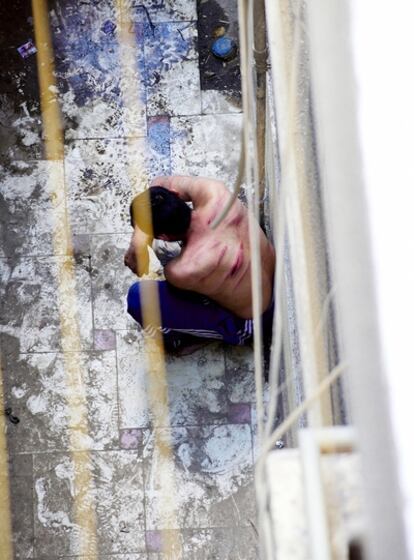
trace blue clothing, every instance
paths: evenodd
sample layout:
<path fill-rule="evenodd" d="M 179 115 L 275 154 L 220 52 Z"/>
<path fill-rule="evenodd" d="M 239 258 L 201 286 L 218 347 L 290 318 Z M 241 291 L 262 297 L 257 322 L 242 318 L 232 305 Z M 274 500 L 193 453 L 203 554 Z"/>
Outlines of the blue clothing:
<path fill-rule="evenodd" d="M 215 339 L 233 345 L 244 345 L 252 339 L 253 333 L 253 319 L 241 319 L 233 313 L 202 294 L 176 288 L 166 281 L 143 280 L 133 284 L 130 288 L 128 294 L 128 313 L 142 326 L 141 295 L 140 285 L 144 282 L 156 282 L 158 287 L 162 325 L 161 330 L 164 337 L 164 341 L 178 347 L 183 340 L 187 341 L 193 337 Z M 273 303 L 263 315 L 263 323 L 264 331 L 271 329 L 273 313 Z"/>

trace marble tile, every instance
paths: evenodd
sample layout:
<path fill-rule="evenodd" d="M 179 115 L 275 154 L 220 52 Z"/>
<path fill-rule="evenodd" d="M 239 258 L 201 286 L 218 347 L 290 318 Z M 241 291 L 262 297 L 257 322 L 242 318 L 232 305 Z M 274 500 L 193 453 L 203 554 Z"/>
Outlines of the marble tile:
<path fill-rule="evenodd" d="M 19 166 L 17 162 L 35 160 L 39 159 L 42 155 L 41 124 L 41 119 L 39 113 L 39 103 L 26 98 L 24 94 L 19 95 L 17 91 L 0 93 L 0 117 L 1 121 L 0 130 L 0 143 L 1 147 L 0 160 L 1 164 L 9 166 L 18 170 Z M 22 90 L 20 83 L 21 69 L 17 71 L 14 67 L 10 73 L 10 80 L 13 84 L 13 90 Z M 2 68 L 8 67 L 9 62 L 8 57 L 3 57 L 4 53 L 0 53 L 0 64 Z"/>
<path fill-rule="evenodd" d="M 148 547 L 149 552 L 148 556 L 149 560 L 166 560 L 167 557 L 177 560 L 184 558 L 187 560 L 209 560 L 213 559 L 222 560 L 256 560 L 259 556 L 257 533 L 253 527 L 236 527 L 232 528 L 222 528 L 195 530 L 185 530 L 180 532 L 176 531 L 181 546 L 182 554 L 170 555 L 163 553 L 161 548 L 155 551 Z M 158 533 L 161 537 L 161 532 L 155 531 L 147 533 Z"/>
<path fill-rule="evenodd" d="M 238 168 L 240 153 L 240 145 L 242 125 L 242 115 L 238 114 L 226 115 L 208 115 L 188 117 L 175 117 L 171 119 L 171 166 L 172 174 L 178 174 L 210 177 L 224 181 L 229 187 L 233 188 Z"/>
<path fill-rule="evenodd" d="M 149 18 L 152 23 L 180 21 L 195 21 L 197 18 L 197 11 L 196 0 L 125 0 L 124 7 L 123 17 L 128 21 L 132 20 L 142 22 L 149 23 Z"/>
<path fill-rule="evenodd" d="M 87 415 L 89 432 L 84 442 L 87 448 L 100 449 L 111 447 L 118 442 L 118 425 L 116 383 L 116 365 L 115 352 L 75 353 L 65 354 L 49 353 L 24 354 L 3 356 L 5 403 L 20 420 L 18 425 L 7 423 L 8 444 L 11 453 L 24 452 L 35 452 L 67 450 L 71 444 L 70 437 L 72 429 L 75 434 L 78 426 L 69 426 L 69 413 L 67 401 L 68 388 L 65 367 L 69 367 L 66 358 L 74 359 L 79 371 L 86 395 L 87 403 Z"/>
<path fill-rule="evenodd" d="M 228 408 L 229 408 L 227 415 L 229 422 L 236 424 L 247 423 L 251 423 L 251 408 L 250 404 L 246 403 L 231 403 Z"/>
<path fill-rule="evenodd" d="M 202 349 L 190 355 L 177 358 L 165 355 L 166 381 L 168 385 L 169 422 L 171 426 L 214 424 L 226 423 L 229 419 L 229 409 L 225 382 L 223 353 L 219 344 Z M 147 396 L 149 379 L 146 350 L 142 331 L 117 331 L 118 383 L 119 387 L 120 425 L 124 428 L 140 428 L 147 427 L 152 418 Z"/>
<path fill-rule="evenodd" d="M 135 554 L 121 554 L 109 555 L 105 554 L 103 555 L 99 554 L 96 556 L 60 556 L 59 554 L 59 559 L 68 560 L 148 560 L 148 557 L 146 553 L 139 553 Z M 56 557 L 37 556 L 34 560 L 56 560 Z"/>
<path fill-rule="evenodd" d="M 40 555 L 54 558 L 79 554 L 79 527 L 76 522 L 72 508 L 75 499 L 94 499 L 96 504 L 97 530 L 97 538 L 100 555 L 113 554 L 125 554 L 126 560 L 130 554 L 134 558 L 133 553 L 145 553 L 143 476 L 142 461 L 135 451 L 120 450 L 122 451 L 92 452 L 90 455 L 94 486 L 93 495 L 86 491 L 74 487 L 74 462 L 69 454 L 37 454 L 34 461 L 35 510 L 35 550 Z"/>
<path fill-rule="evenodd" d="M 61 180 L 63 185 L 63 165 L 58 162 L 49 162 L 45 161 L 31 162 L 16 161 L 6 169 L 0 166 L 0 257 L 35 256 L 50 255 L 54 254 L 54 230 L 55 220 L 65 212 L 65 202 L 63 196 L 58 201 L 53 193 L 56 187 L 55 179 Z M 61 246 L 65 248 L 63 242 Z"/>
<path fill-rule="evenodd" d="M 201 95 L 202 111 L 201 109 L 202 114 L 217 114 L 240 113 L 242 112 L 242 104 L 240 95 L 235 95 L 230 92 L 215 90 L 202 90 Z"/>
<path fill-rule="evenodd" d="M 108 555 L 106 554 L 102 555 L 100 554 L 92 556 L 63 556 L 59 555 L 59 559 L 66 560 L 148 560 L 148 557 L 146 553 L 140 553 L 136 554 L 122 554 Z M 47 556 L 49 557 L 42 556 L 38 556 L 33 560 L 56 560 L 56 557 Z"/>
<path fill-rule="evenodd" d="M 94 332 L 94 346 L 96 350 L 114 350 L 116 346 L 116 336 L 114 331 L 108 329 L 104 330 L 96 329 Z"/>
<path fill-rule="evenodd" d="M 91 268 L 94 320 L 95 329 L 117 329 L 134 328 L 136 324 L 126 311 L 126 299 L 129 286 L 137 280 L 136 276 L 125 266 L 123 260 L 125 251 L 129 247 L 130 235 L 92 235 L 91 240 Z"/>
<path fill-rule="evenodd" d="M 120 445 L 122 449 L 138 449 L 142 445 L 143 439 L 143 435 L 142 430 L 138 429 L 125 429 L 120 431 Z"/>
<path fill-rule="evenodd" d="M 54 8 L 51 12 L 51 26 L 56 60 L 55 64 L 60 103 L 64 120 L 66 138 L 114 138 L 126 135 L 145 136 L 145 90 L 142 74 L 144 70 L 142 25 L 128 26 L 127 31 L 135 36 L 126 42 L 119 32 L 121 13 L 116 10 L 116 3 L 106 0 L 99 2 L 86 1 L 79 4 L 68 3 L 64 0 L 55 0 Z M 109 21 L 116 26 L 113 32 L 105 32 L 105 24 Z M 131 68 L 130 61 L 135 61 L 135 68 Z"/>
<path fill-rule="evenodd" d="M 226 383 L 228 390 L 228 398 L 233 403 L 250 403 L 254 402 L 256 398 L 255 393 L 255 385 L 254 362 L 253 351 L 251 347 L 241 347 L 227 346 L 224 351 L 226 372 Z"/>
<path fill-rule="evenodd" d="M 224 361 L 222 346 L 218 344 L 213 344 L 197 351 L 190 355 L 178 357 L 166 356 L 166 364 L 171 426 L 190 425 L 200 425 L 220 423 L 226 423 L 228 419 L 228 410 Z"/>
<path fill-rule="evenodd" d="M 90 274 L 88 260 L 77 263 L 70 257 L 44 257 L 34 258 L 24 257 L 17 260 L 0 259 L 0 338 L 6 346 L 16 340 L 19 352 L 48 352 L 62 349 L 61 321 L 74 313 L 79 337 L 70 331 L 64 341 L 67 350 L 79 350 L 78 339 L 81 349 L 90 349 L 92 344 L 92 318 Z M 10 337 L 6 345 L 6 336 Z"/>
<path fill-rule="evenodd" d="M 163 175 L 171 175 L 170 146 L 170 119 L 166 116 L 156 116 L 154 117 L 149 117 L 147 127 L 148 135 L 146 157 L 146 167 L 148 171 L 148 177 Z"/>
<path fill-rule="evenodd" d="M 141 333 L 136 329 L 132 330 L 117 331 L 117 359 L 118 381 L 119 415 L 119 419 L 120 427 L 124 429 L 147 427 L 149 423 L 149 416 L 147 398 L 146 376 L 147 370 L 145 360 L 144 340 Z"/>
<path fill-rule="evenodd" d="M 65 170 L 67 187 L 68 207 L 73 234 L 104 233 L 130 233 L 130 226 L 129 205 L 134 195 L 143 190 L 148 184 L 150 170 L 147 170 L 145 163 L 146 143 L 145 139 L 135 138 L 136 139 L 100 140 L 85 140 L 72 142 L 68 147 L 65 162 Z"/>
<path fill-rule="evenodd" d="M 14 554 L 14 558 L 17 560 L 29 558 L 33 558 L 34 548 L 34 525 L 33 512 L 34 508 L 33 493 L 33 461 L 31 453 L 26 455 L 17 455 L 9 456 L 9 478 L 12 527 Z"/>
<path fill-rule="evenodd" d="M 250 427 L 246 425 L 227 425 L 186 428 L 160 429 L 156 431 L 157 439 L 165 444 L 171 440 L 173 454 L 176 497 L 176 526 L 162 521 L 160 515 L 163 505 L 163 500 L 158 483 L 160 473 L 167 469 L 169 473 L 172 467 L 170 460 L 160 455 L 159 447 L 154 448 L 154 432 L 146 431 L 146 440 L 144 446 L 146 506 L 146 528 L 151 531 L 163 529 L 193 528 L 206 528 L 230 526 L 249 527 L 255 518 L 255 502 L 252 478 L 252 455 Z"/>
<path fill-rule="evenodd" d="M 201 100 L 198 61 L 198 56 L 196 48 L 197 28 L 195 24 L 189 23 L 161 23 L 153 27 L 145 25 L 145 55 L 147 90 L 147 110 L 149 115 L 192 115 L 201 113 Z"/>
<path fill-rule="evenodd" d="M 73 234 L 71 240 L 73 255 L 76 261 L 81 261 L 85 258 L 91 258 L 90 236 L 87 234 Z"/>

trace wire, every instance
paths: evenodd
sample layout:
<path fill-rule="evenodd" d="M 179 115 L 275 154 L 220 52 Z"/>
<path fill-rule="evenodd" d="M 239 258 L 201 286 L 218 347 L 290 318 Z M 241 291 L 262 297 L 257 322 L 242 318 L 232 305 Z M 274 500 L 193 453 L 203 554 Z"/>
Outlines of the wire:
<path fill-rule="evenodd" d="M 300 417 L 305 412 L 309 409 L 311 405 L 315 403 L 321 396 L 339 377 L 345 371 L 347 364 L 343 363 L 339 363 L 320 383 L 311 395 L 307 398 L 291 412 L 287 418 L 283 421 L 281 425 L 276 428 L 266 442 L 262 449 L 260 461 L 264 458 L 267 453 L 273 449 L 277 441 L 281 439 L 288 430 Z"/>

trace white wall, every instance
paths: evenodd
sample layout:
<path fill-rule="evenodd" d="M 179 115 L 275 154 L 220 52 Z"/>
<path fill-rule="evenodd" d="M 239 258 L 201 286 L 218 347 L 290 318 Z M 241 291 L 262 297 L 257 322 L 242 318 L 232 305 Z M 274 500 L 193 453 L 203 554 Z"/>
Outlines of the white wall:
<path fill-rule="evenodd" d="M 357 83 L 358 124 L 363 165 L 362 170 L 365 189 L 372 249 L 379 324 L 379 333 L 385 377 L 390 399 L 392 433 L 394 438 L 404 506 L 404 517 L 411 558 L 414 558 L 414 370 L 413 361 L 414 339 L 414 98 L 414 3 L 408 0 L 396 0 L 392 2 L 355 0 L 351 4 L 352 49 Z"/>

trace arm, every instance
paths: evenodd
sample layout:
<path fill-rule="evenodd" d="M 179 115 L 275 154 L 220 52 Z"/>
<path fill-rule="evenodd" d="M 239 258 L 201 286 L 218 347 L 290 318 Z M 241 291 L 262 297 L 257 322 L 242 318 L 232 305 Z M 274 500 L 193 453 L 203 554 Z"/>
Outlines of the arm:
<path fill-rule="evenodd" d="M 152 245 L 153 238 L 145 233 L 136 226 L 135 225 L 130 244 L 124 259 L 125 264 L 135 273 L 139 276 L 149 273 L 149 256 L 148 247 Z"/>
<path fill-rule="evenodd" d="M 229 192 L 223 182 L 212 179 L 206 178 L 186 176 L 160 176 L 153 179 L 150 186 L 162 186 L 174 192 L 183 200 L 187 202 L 192 202 L 194 207 L 206 204 L 214 196 L 223 192 L 227 193 Z"/>

